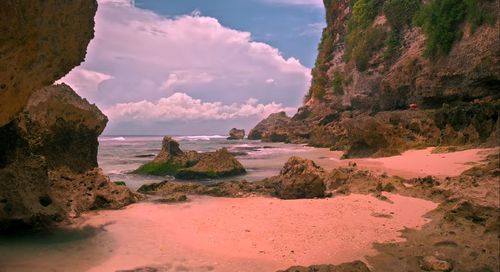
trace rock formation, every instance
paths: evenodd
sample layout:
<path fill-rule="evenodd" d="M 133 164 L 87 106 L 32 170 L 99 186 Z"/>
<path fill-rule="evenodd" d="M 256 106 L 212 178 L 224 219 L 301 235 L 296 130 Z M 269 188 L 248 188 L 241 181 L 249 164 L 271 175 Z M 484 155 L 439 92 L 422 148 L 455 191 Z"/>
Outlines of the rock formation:
<path fill-rule="evenodd" d="M 261 122 L 250 132 L 249 139 L 302 143 L 345 151 L 346 157 L 385 156 L 396 154 L 408 149 L 429 146 L 462 146 L 466 147 L 498 145 L 499 118 L 500 106 L 500 57 L 496 52 L 500 51 L 500 23 L 495 12 L 500 1 L 475 1 L 469 6 L 457 0 L 455 7 L 463 12 L 461 16 L 449 20 L 451 25 L 445 26 L 440 22 L 430 22 L 434 11 L 440 19 L 455 16 L 448 11 L 452 8 L 439 6 L 449 3 L 436 0 L 422 2 L 413 0 L 396 1 L 350 0 L 325 0 L 327 26 L 324 30 L 315 67 L 312 71 L 312 83 L 303 105 L 292 118 L 287 118 L 284 113 L 274 114 Z M 449 40 L 434 37 L 437 30 L 451 37 L 462 37 Z"/>
<path fill-rule="evenodd" d="M 2 70 L 0 74 L 0 127 L 4 126 L 14 118 L 24 107 L 29 98 L 31 93 L 43 87 L 51 85 L 55 81 L 59 79 L 84 60 L 88 43 L 94 37 L 94 16 L 97 9 L 96 0 L 59 1 L 55 0 L 40 1 L 36 0 L 19 1 L 13 0 L 0 1 L 0 34 L 0 66 Z"/>
<path fill-rule="evenodd" d="M 226 139 L 231 140 L 240 140 L 244 138 L 245 136 L 245 130 L 243 129 L 232 128 L 229 132 L 229 137 Z"/>
<path fill-rule="evenodd" d="M 62 221 L 69 216 L 77 216 L 80 212 L 100 208 L 118 208 L 135 201 L 137 197 L 125 187 L 113 184 L 102 173 L 98 167 L 97 160 L 98 137 L 105 127 L 108 119 L 97 108 L 78 96 L 71 88 L 63 84 L 43 88 L 33 93 L 23 111 L 7 125 L 0 128 L 0 198 L 0 231 L 10 228 L 41 226 L 56 221 Z"/>
<path fill-rule="evenodd" d="M 268 178 L 263 182 L 271 182 L 271 184 L 275 184 L 276 188 L 275 195 L 283 199 L 319 198 L 324 197 L 325 195 L 325 184 L 324 186 L 325 173 L 324 169 L 316 165 L 313 161 L 296 157 L 291 157 L 285 164 L 279 175 L 274 177 Z"/>
<path fill-rule="evenodd" d="M 235 159 L 233 155 L 224 148 L 214 152 L 200 153 L 193 151 L 183 151 L 179 148 L 179 144 L 169 136 L 165 136 L 162 142 L 162 148 L 159 154 L 150 162 L 143 165 L 133 172 L 139 174 L 160 175 L 158 176 L 170 175 L 180 179 L 196 179 L 219 178 L 238 175 L 246 172 L 243 166 Z"/>

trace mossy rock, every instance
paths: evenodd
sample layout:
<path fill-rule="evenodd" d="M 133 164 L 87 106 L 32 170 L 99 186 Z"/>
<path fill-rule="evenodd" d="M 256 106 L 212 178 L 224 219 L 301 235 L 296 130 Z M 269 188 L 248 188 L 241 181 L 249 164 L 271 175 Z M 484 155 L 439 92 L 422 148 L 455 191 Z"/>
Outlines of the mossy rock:
<path fill-rule="evenodd" d="M 178 163 L 177 163 L 169 161 L 160 163 L 156 162 L 150 162 L 145 164 L 141 166 L 136 170 L 131 173 L 138 174 L 145 174 L 159 176 L 171 175 L 174 176 L 179 172 L 179 170 L 185 167 L 185 165 Z"/>

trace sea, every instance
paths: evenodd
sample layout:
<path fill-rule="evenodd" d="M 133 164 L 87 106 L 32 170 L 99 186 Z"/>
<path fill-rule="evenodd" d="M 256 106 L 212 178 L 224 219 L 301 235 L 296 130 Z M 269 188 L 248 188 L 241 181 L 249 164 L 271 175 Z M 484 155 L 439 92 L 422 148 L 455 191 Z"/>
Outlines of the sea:
<path fill-rule="evenodd" d="M 199 135 L 195 136 L 171 136 L 179 143 L 182 150 L 194 150 L 200 152 L 210 152 L 222 148 L 228 149 L 245 168 L 247 173 L 240 176 L 226 178 L 226 180 L 238 180 L 255 181 L 278 174 L 286 161 L 290 156 L 313 152 L 314 148 L 299 144 L 267 143 L 256 140 L 227 140 L 227 135 Z M 143 164 L 149 162 L 160 152 L 163 136 L 121 136 L 99 136 L 99 143 L 98 162 L 104 173 L 110 177 L 111 181 L 124 181 L 132 190 L 136 190 L 145 183 L 157 182 L 174 177 L 163 176 L 165 177 L 133 174 L 131 172 Z M 214 180 L 198 180 L 202 182 L 217 182 Z"/>

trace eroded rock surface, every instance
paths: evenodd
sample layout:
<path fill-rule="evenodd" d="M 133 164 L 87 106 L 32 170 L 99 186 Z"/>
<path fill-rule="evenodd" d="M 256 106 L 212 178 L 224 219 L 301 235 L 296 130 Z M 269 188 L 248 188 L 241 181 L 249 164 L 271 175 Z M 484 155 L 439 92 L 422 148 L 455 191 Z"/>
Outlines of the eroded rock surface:
<path fill-rule="evenodd" d="M 49 224 L 55 221 L 64 221 L 69 215 L 76 216 L 82 211 L 101 208 L 118 208 L 136 201 L 136 195 L 124 187 L 112 183 L 102 173 L 98 167 L 97 160 L 98 137 L 105 127 L 108 119 L 97 108 L 78 96 L 69 86 L 63 84 L 43 88 L 33 93 L 25 108 L 16 118 L 0 129 L 0 210 L 0 232 L 9 228 L 41 226 Z"/>
<path fill-rule="evenodd" d="M 5 125 L 9 122 L 23 109 L 31 94 L 42 87 L 48 86 L 65 75 L 84 60 L 87 46 L 94 35 L 94 16 L 97 9 L 97 0 L 85 0 L 67 1 L 49 0 L 45 1 L 31 0 L 26 1 L 6 0 L 0 2 L 0 34 L 0 66 L 2 70 L 0 74 L 0 127 Z"/>

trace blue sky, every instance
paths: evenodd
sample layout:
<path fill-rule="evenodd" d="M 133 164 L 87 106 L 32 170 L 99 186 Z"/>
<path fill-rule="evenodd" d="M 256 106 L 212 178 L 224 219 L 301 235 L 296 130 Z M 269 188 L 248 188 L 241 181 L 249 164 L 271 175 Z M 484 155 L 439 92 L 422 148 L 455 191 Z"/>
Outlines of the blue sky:
<path fill-rule="evenodd" d="M 193 135 L 224 134 L 232 127 L 249 129 L 273 112 L 284 111 L 292 115 L 301 102 L 310 85 L 310 69 L 313 65 L 324 19 L 322 0 L 208 0 L 98 0 L 99 5 L 95 20 L 95 37 L 88 46 L 86 60 L 58 82 L 66 82 L 81 95 L 97 105 L 108 117 L 110 121 L 104 133 L 110 135 L 140 135 L 189 134 Z"/>
<path fill-rule="evenodd" d="M 280 50 L 285 57 L 296 57 L 306 66 L 311 68 L 314 64 L 316 56 L 316 51 L 322 29 L 325 24 L 323 7 L 313 4 L 292 4 L 284 2 L 276 2 L 261 0 L 194 0 L 190 1 L 182 0 L 136 0 L 135 5 L 141 8 L 148 9 L 165 16 L 175 16 L 189 14 L 197 10 L 203 15 L 217 18 L 222 25 L 233 29 L 251 32 L 255 40 L 264 42 Z"/>

